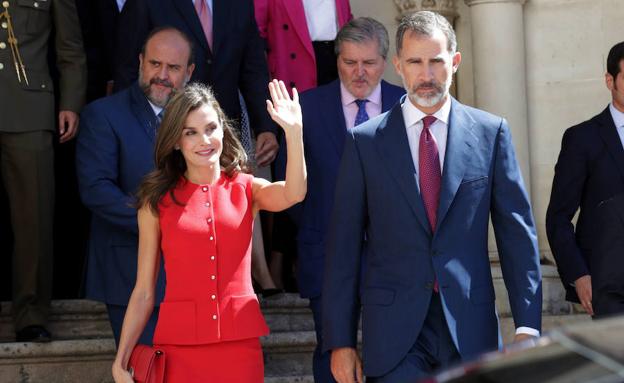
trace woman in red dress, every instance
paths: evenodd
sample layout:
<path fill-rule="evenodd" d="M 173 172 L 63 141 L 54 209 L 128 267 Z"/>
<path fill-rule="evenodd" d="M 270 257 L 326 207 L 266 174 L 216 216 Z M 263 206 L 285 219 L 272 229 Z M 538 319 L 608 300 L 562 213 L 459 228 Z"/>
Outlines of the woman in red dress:
<path fill-rule="evenodd" d="M 306 192 L 306 173 L 303 153 L 301 111 L 295 89 L 291 100 L 284 83 L 274 80 L 268 85 L 272 101 L 267 100 L 267 109 L 272 118 L 283 128 L 286 138 L 288 161 L 285 181 L 272 183 L 245 173 L 246 163 L 245 153 L 211 91 L 203 85 L 193 84 L 172 98 L 165 111 L 165 117 L 159 130 L 155 151 L 156 169 L 146 177 L 138 192 L 139 249 L 137 282 L 130 299 L 113 368 L 115 383 L 129 383 L 133 380 L 127 370 L 128 359 L 153 308 L 155 281 L 163 254 L 167 283 L 153 342 L 155 346 L 166 352 L 165 382 L 262 382 L 264 369 L 259 336 L 269 333 L 251 283 L 251 241 L 253 218 L 260 209 L 275 211 L 283 210 L 302 200 Z"/>

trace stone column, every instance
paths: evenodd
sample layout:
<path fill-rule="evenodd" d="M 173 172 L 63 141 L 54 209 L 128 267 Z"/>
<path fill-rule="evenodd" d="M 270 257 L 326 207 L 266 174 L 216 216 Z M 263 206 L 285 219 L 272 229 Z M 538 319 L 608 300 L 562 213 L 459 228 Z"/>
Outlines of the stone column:
<path fill-rule="evenodd" d="M 476 107 L 504 117 L 508 120 L 511 130 L 518 161 L 521 167 L 527 191 L 531 192 L 527 100 L 523 6 L 526 0 L 464 0 L 470 8 L 471 20 Z"/>

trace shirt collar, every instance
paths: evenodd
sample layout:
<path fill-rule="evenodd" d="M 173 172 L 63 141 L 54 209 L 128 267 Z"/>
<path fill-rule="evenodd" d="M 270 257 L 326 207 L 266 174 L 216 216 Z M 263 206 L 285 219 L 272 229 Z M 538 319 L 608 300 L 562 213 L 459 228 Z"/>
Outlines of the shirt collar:
<path fill-rule="evenodd" d="M 355 102 L 357 98 L 351 94 L 347 89 L 341 81 L 340 86 L 341 100 L 343 107 L 345 107 Z M 366 99 L 370 102 L 381 106 L 381 83 L 378 83 L 371 93 Z"/>
<path fill-rule="evenodd" d="M 154 104 L 148 99 L 147 100 L 154 112 L 155 116 L 158 116 L 163 109 L 163 108 L 158 106 Z"/>
<path fill-rule="evenodd" d="M 417 123 L 427 115 L 419 109 L 410 101 L 407 95 L 402 106 L 403 116 L 407 128 Z M 447 99 L 440 109 L 433 114 L 434 117 L 448 126 L 450 113 L 451 105 L 451 99 L 450 94 Z"/>
<path fill-rule="evenodd" d="M 624 126 L 624 113 L 620 111 L 613 106 L 613 103 L 610 103 L 609 106 L 610 112 L 616 128 L 620 128 Z"/>

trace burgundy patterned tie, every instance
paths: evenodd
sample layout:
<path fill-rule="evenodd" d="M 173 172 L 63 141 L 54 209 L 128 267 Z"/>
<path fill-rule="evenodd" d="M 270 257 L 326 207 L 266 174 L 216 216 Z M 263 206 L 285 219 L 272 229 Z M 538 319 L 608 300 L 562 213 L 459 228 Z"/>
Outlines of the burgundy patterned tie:
<path fill-rule="evenodd" d="M 420 189 L 426 212 L 432 231 L 435 231 L 437 220 L 437 209 L 439 204 L 439 200 L 441 184 L 441 171 L 439 154 L 437 146 L 433 136 L 430 131 L 430 127 L 437 119 L 433 116 L 428 115 L 423 118 L 423 129 L 420 136 L 419 143 L 419 177 Z M 434 282 L 433 290 L 437 293 L 439 289 L 437 278 Z"/>

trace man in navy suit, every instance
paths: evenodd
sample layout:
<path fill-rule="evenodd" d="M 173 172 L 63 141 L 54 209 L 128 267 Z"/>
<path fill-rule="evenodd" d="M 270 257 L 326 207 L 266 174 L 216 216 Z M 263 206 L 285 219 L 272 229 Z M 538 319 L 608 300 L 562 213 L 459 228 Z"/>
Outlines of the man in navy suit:
<path fill-rule="evenodd" d="M 256 148 L 255 159 L 258 166 L 265 166 L 272 162 L 278 150 L 275 126 L 266 112 L 265 100 L 270 99 L 266 85 L 269 81 L 269 73 L 264 50 L 264 43 L 260 37 L 254 14 L 253 0 L 127 0 L 119 17 L 114 74 L 114 87 L 117 91 L 129 85 L 137 78 L 136 63 L 139 51 L 146 35 L 154 27 L 169 25 L 181 30 L 192 40 L 196 57 L 196 68 L 191 79 L 211 86 L 219 103 L 228 117 L 239 122 L 241 118 L 241 105 L 239 99 L 239 88 L 247 108 L 250 126 L 256 137 Z"/>
<path fill-rule="evenodd" d="M 541 325 L 541 277 L 536 234 L 531 209 L 515 157 L 508 126 L 504 119 L 459 103 L 449 95 L 452 76 L 461 61 L 453 29 L 445 18 L 433 12 L 418 12 L 403 18 L 397 30 L 397 53 L 394 64 L 403 81 L 408 96 L 389 111 L 353 129 L 346 142 L 337 179 L 336 192 L 328 238 L 323 289 L 323 341 L 325 350 L 331 350 L 331 371 L 339 382 L 362 382 L 362 364 L 356 350 L 359 304 L 362 308 L 363 370 L 370 382 L 413 382 L 439 368 L 501 346 L 493 283 L 488 254 L 488 222 L 491 215 L 496 236 L 502 271 L 507 288 L 518 341 L 540 333 Z"/>
<path fill-rule="evenodd" d="M 84 109 L 76 150 L 76 162 L 80 193 L 83 202 L 92 212 L 91 232 L 89 242 L 86 283 L 86 298 L 105 302 L 116 342 L 118 342 L 128 301 L 135 283 L 137 270 L 138 228 L 134 195 L 143 177 L 153 169 L 153 148 L 158 127 L 162 117 L 161 113 L 175 90 L 181 90 L 189 80 L 194 70 L 192 47 L 188 38 L 180 31 L 170 27 L 153 30 L 146 40 L 140 58 L 138 82 L 116 94 L 93 102 Z M 145 344 L 150 344 L 159 311 L 155 309 L 139 342 Z M 157 302 L 161 301 L 164 288 L 162 272 L 157 283 Z"/>
<path fill-rule="evenodd" d="M 386 64 L 389 43 L 388 34 L 384 26 L 374 19 L 364 17 L 352 20 L 343 26 L 337 35 L 335 42 L 339 79 L 320 87 L 304 92 L 300 99 L 302 107 L 304 126 L 303 136 L 309 181 L 306 199 L 290 211 L 298 227 L 297 245 L 298 255 L 298 285 L 301 296 L 310 300 L 317 336 L 317 346 L 314 353 L 313 368 L 315 382 L 334 382 L 329 366 L 329 353 L 322 351 L 321 293 L 325 253 L 324 246 L 332 206 L 338 168 L 347 132 L 360 123 L 390 109 L 406 91 L 381 80 Z M 280 165 L 285 165 L 284 148 L 280 148 L 280 155 L 277 166 L 278 172 L 283 177 L 283 168 L 279 171 Z"/>
<path fill-rule="evenodd" d="M 598 240 L 596 232 L 598 206 L 604 201 L 624 192 L 624 41 L 612 46 L 607 58 L 607 72 L 605 76 L 606 85 L 612 96 L 612 101 L 608 107 L 599 114 L 588 120 L 566 130 L 563 136 L 560 153 L 555 169 L 550 201 L 546 217 L 546 228 L 549 242 L 563 284 L 567 291 L 566 299 L 580 303 L 590 315 L 594 315 L 594 308 L 592 304 L 592 288 L 610 282 L 604 280 L 598 281 L 594 280 L 594 271 L 595 263 L 602 255 L 594 254 L 592 250 Z M 579 217 L 574 227 L 572 219 L 580 208 Z M 621 257 L 618 265 L 624 266 Z"/>

